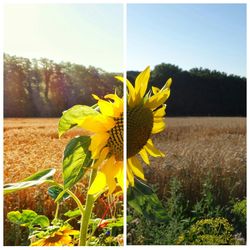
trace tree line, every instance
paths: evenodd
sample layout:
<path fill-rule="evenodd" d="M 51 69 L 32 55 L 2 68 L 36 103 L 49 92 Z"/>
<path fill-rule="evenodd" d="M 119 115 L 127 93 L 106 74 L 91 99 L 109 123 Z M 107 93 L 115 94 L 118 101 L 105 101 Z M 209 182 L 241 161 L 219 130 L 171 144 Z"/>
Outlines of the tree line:
<path fill-rule="evenodd" d="M 76 104 L 92 105 L 96 102 L 93 98 L 91 94 L 95 94 L 101 97 L 108 93 L 113 93 L 116 89 L 117 93 L 122 93 L 122 84 L 113 77 L 120 73 L 110 73 L 106 72 L 101 69 L 91 66 L 87 67 L 77 64 L 67 62 L 57 63 L 51 60 L 44 58 L 31 60 L 26 58 L 13 56 L 4 53 L 4 117 L 56 117 L 61 116 L 62 112 Z"/>
<path fill-rule="evenodd" d="M 173 80 L 171 88 L 171 95 L 167 103 L 167 115 L 172 116 L 246 116 L 246 78 L 235 75 L 229 75 L 223 72 L 201 68 L 194 68 L 187 71 L 182 69 L 175 65 L 162 63 L 158 65 L 151 71 L 151 75 L 149 87 L 154 86 L 161 88 L 170 76 Z M 129 71 L 127 74 L 129 80 L 133 82 L 136 77 L 139 73 L 138 71 Z"/>
<path fill-rule="evenodd" d="M 62 112 L 76 104 L 92 105 L 96 102 L 91 95 L 94 93 L 101 97 L 108 93 L 115 93 L 122 94 L 122 84 L 113 77 L 120 73 L 109 73 L 92 66 L 86 67 L 82 65 L 67 62 L 55 63 L 54 61 L 44 58 L 31 60 L 26 58 L 13 56 L 4 53 L 4 117 L 56 117 L 60 116 Z M 173 83 L 171 89 L 171 96 L 167 103 L 168 106 L 167 111 L 168 116 L 246 116 L 246 78 L 234 75 L 230 75 L 218 71 L 200 68 L 194 68 L 188 71 L 182 69 L 175 65 L 163 63 L 155 66 L 151 73 L 149 88 L 155 86 L 161 88 L 169 77 L 173 77 Z M 129 80 L 133 83 L 140 71 L 128 71 L 127 74 Z"/>

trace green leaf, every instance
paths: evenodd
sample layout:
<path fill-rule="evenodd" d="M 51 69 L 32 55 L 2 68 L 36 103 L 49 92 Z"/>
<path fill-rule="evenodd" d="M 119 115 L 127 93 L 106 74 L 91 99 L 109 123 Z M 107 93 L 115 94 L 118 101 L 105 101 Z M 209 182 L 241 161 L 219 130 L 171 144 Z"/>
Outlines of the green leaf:
<path fill-rule="evenodd" d="M 58 196 L 63 190 L 63 189 L 57 186 L 51 186 L 50 188 L 49 186 L 48 193 L 52 199 L 56 200 L 56 199 Z M 63 200 L 65 200 L 69 198 L 71 196 L 67 193 L 64 193 L 62 197 Z M 62 199 L 58 200 L 61 201 L 61 200 Z"/>
<path fill-rule="evenodd" d="M 96 110 L 91 107 L 83 105 L 76 105 L 63 112 L 63 114 L 60 119 L 59 121 L 58 128 L 59 137 L 60 137 L 66 132 L 70 129 L 78 125 L 82 122 L 84 117 L 87 116 L 93 115 L 97 115 L 98 113 Z"/>
<path fill-rule="evenodd" d="M 135 183 L 134 187 L 129 187 L 127 191 L 127 198 L 128 204 L 138 212 L 142 214 L 147 218 L 153 220 L 157 222 L 166 222 L 168 219 L 167 213 L 165 209 L 155 193 L 153 192 L 152 188 L 147 185 L 139 179 L 135 178 Z"/>
<path fill-rule="evenodd" d="M 64 152 L 63 167 L 64 189 L 68 189 L 70 188 L 80 180 L 83 176 L 87 168 L 91 166 L 92 161 L 91 158 L 91 153 L 88 149 L 91 141 L 90 137 L 86 136 L 80 136 L 71 140 L 66 147 Z"/>
<path fill-rule="evenodd" d="M 4 194 L 6 194 L 21 190 L 26 188 L 42 184 L 51 180 L 56 170 L 53 168 L 49 169 L 48 169 L 38 172 L 27 178 L 26 178 L 20 182 L 14 183 L 9 183 L 4 185 Z"/>
<path fill-rule="evenodd" d="M 31 221 L 30 226 L 33 227 L 38 225 L 42 228 L 46 228 L 50 225 L 50 221 L 49 220 L 46 216 L 42 215 L 39 215 L 37 216 Z"/>
<path fill-rule="evenodd" d="M 124 223 L 122 222 L 124 222 L 123 217 L 120 217 L 116 219 L 111 219 L 110 222 L 108 224 L 109 229 L 110 228 L 115 227 L 123 227 Z M 107 220 L 105 221 L 109 221 L 109 220 Z"/>
<path fill-rule="evenodd" d="M 46 216 L 42 215 L 39 215 L 35 212 L 31 210 L 23 210 L 21 214 L 19 211 L 12 211 L 7 214 L 7 217 L 10 221 L 11 222 L 18 225 L 31 227 L 31 228 L 35 226 L 39 226 L 42 228 L 46 228 L 50 225 L 50 221 L 49 220 Z"/>
<path fill-rule="evenodd" d="M 19 223 L 20 221 L 22 216 L 20 212 L 18 211 L 12 211 L 8 213 L 7 216 L 8 220 L 13 223 L 17 224 L 21 224 Z"/>
<path fill-rule="evenodd" d="M 12 211 L 7 214 L 7 217 L 10 221 L 11 222 L 16 224 L 25 226 L 32 222 L 34 219 L 35 218 L 38 216 L 37 213 L 31 210 L 23 210 L 23 212 L 21 213 L 18 211 Z"/>
<path fill-rule="evenodd" d="M 127 215 L 126 219 L 127 223 L 130 223 L 133 219 L 134 218 L 130 215 Z"/>
<path fill-rule="evenodd" d="M 29 223 L 33 220 L 38 216 L 36 212 L 31 210 L 22 210 L 22 219 L 21 217 L 23 224 Z"/>
<path fill-rule="evenodd" d="M 48 179 L 52 179 L 53 174 L 54 176 L 55 170 L 54 168 L 48 168 L 50 169 L 46 169 L 38 172 L 22 180 L 21 182 L 32 181 L 37 180 Z"/>

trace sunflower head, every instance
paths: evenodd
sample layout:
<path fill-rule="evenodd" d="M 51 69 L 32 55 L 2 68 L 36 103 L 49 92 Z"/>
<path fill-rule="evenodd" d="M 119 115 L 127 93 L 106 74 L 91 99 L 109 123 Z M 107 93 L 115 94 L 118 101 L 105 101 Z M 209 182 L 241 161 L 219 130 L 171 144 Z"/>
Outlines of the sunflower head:
<path fill-rule="evenodd" d="M 146 94 L 150 73 L 150 68 L 148 67 L 138 75 L 134 85 L 128 80 L 126 80 L 128 89 L 127 100 L 127 179 L 129 184 L 134 185 L 134 175 L 144 180 L 144 175 L 142 167 L 137 157 L 138 153 L 147 165 L 149 162 L 149 155 L 156 157 L 165 156 L 162 152 L 155 148 L 151 139 L 151 135 L 163 131 L 165 128 L 164 118 L 166 105 L 164 104 L 170 95 L 170 86 L 172 81 L 171 77 L 165 84 L 161 90 L 153 86 L 152 91 Z M 85 129 L 92 132 L 91 141 L 89 148 L 92 154 L 92 158 L 95 162 L 93 168 L 98 168 L 99 171 L 89 191 L 92 194 L 100 192 L 107 186 L 111 194 L 115 189 L 117 184 L 123 189 L 123 107 L 123 99 L 114 94 L 110 94 L 103 97 L 106 99 L 101 99 L 94 94 L 94 98 L 99 102 L 97 104 L 100 111 L 98 115 L 85 117 L 81 125 Z M 124 81 L 123 77 L 117 77 L 118 80 Z"/>
<path fill-rule="evenodd" d="M 89 194 L 94 194 L 100 192 L 108 187 L 110 193 L 114 192 L 117 184 L 123 189 L 123 99 L 114 94 L 110 94 L 103 97 L 106 99 L 101 99 L 95 95 L 93 95 L 96 100 L 100 112 L 94 116 L 85 117 L 81 125 L 81 127 L 91 132 L 91 142 L 89 148 L 92 154 L 92 158 L 95 162 L 93 168 L 99 170 L 95 179 L 89 190 Z"/>
<path fill-rule="evenodd" d="M 144 175 L 142 167 L 136 156 L 138 154 L 140 155 L 145 163 L 149 165 L 149 155 L 156 157 L 164 156 L 164 154 L 155 148 L 151 139 L 150 138 L 152 134 L 159 133 L 165 129 L 165 125 L 164 118 L 166 105 L 164 104 L 170 95 L 170 88 L 172 81 L 171 77 L 166 83 L 161 90 L 153 86 L 151 91 L 146 94 L 148 83 L 150 76 L 150 68 L 148 67 L 136 77 L 134 85 L 128 80 L 126 80 L 128 92 L 127 97 L 127 169 L 127 177 L 128 181 L 132 186 L 134 183 L 134 175 L 144 180 Z M 117 77 L 118 80 L 124 81 L 123 77 Z"/>
<path fill-rule="evenodd" d="M 56 231 L 55 231 L 47 235 L 43 238 L 39 240 L 32 243 L 31 246 L 73 246 L 74 244 L 74 235 L 79 235 L 79 231 L 77 230 L 72 230 L 70 226 L 63 226 Z"/>
<path fill-rule="evenodd" d="M 107 144 L 108 148 L 109 146 L 110 154 L 113 155 L 114 155 L 116 160 L 121 161 L 123 160 L 123 114 L 121 114 L 120 117 L 116 118 L 114 118 L 115 124 L 113 128 L 109 130 L 109 138 Z"/>
<path fill-rule="evenodd" d="M 140 152 L 140 151 L 146 144 L 151 134 L 153 126 L 153 114 L 151 110 L 150 110 L 142 104 L 140 104 L 133 108 L 129 107 L 127 109 L 127 157 L 129 158 L 135 155 Z"/>

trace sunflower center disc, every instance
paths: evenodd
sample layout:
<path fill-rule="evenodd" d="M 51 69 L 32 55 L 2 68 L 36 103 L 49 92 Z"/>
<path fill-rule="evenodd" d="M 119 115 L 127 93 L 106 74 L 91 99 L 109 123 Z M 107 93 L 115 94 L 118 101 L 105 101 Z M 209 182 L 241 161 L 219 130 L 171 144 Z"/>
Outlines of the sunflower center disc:
<path fill-rule="evenodd" d="M 142 105 L 132 108 L 128 107 L 127 114 L 127 158 L 129 158 L 135 155 L 140 152 L 140 151 L 146 144 L 151 134 L 153 126 L 153 114 L 151 110 L 146 107 Z"/>
<path fill-rule="evenodd" d="M 109 132 L 110 136 L 107 145 L 110 149 L 110 153 L 115 156 L 115 159 L 119 161 L 123 160 L 123 115 L 120 117 L 115 119 L 116 123 L 116 124 Z"/>

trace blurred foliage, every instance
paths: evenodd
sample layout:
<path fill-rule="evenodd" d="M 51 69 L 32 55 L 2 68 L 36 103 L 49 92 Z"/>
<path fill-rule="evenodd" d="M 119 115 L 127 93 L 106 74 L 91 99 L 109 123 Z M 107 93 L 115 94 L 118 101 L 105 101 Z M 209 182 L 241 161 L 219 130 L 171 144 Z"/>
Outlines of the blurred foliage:
<path fill-rule="evenodd" d="M 177 244 L 200 245 L 230 245 L 235 244 L 237 243 L 235 238 L 233 237 L 232 233 L 234 229 L 233 228 L 226 218 L 222 218 L 218 217 L 219 218 L 203 219 L 198 221 L 187 230 L 186 234 L 182 235 L 180 235 L 178 239 Z"/>
<path fill-rule="evenodd" d="M 161 88 L 169 77 L 173 78 L 173 85 L 171 89 L 171 97 L 168 101 L 167 115 L 170 116 L 246 116 L 246 78 L 234 75 L 227 75 L 226 73 L 202 68 L 194 68 L 187 71 L 183 70 L 175 65 L 163 63 L 155 66 L 151 73 L 151 75 L 149 87 L 154 86 Z M 128 71 L 127 74 L 128 78 L 132 83 L 139 73 L 139 71 Z"/>
<path fill-rule="evenodd" d="M 181 182 L 177 178 L 173 178 L 169 184 L 170 186 L 169 197 L 162 200 L 168 217 L 167 221 L 163 223 L 148 219 L 134 210 L 128 208 L 128 220 L 127 239 L 128 245 L 174 245 L 178 244 L 185 245 L 235 245 L 246 244 L 246 200 L 226 203 L 223 208 L 217 204 L 213 196 L 216 189 L 211 183 L 210 174 L 203 182 L 203 188 L 201 192 L 201 199 L 196 202 L 194 206 L 190 206 L 189 202 L 184 195 Z M 229 209 L 232 214 L 227 214 Z"/>
<path fill-rule="evenodd" d="M 76 104 L 94 105 L 95 101 L 90 94 L 94 93 L 102 97 L 108 93 L 116 92 L 121 95 L 122 93 L 122 84 L 113 77 L 120 73 L 109 73 L 97 68 L 91 66 L 87 67 L 77 64 L 67 62 L 57 63 L 45 58 L 31 60 L 26 58 L 13 56 L 4 53 L 4 117 L 56 117 L 61 115 L 62 111 L 67 109 Z"/>
<path fill-rule="evenodd" d="M 166 222 L 160 222 L 157 220 L 150 220 L 144 216 L 132 209 L 128 209 L 129 220 L 128 218 L 127 240 L 128 244 L 137 245 L 171 245 L 176 244 L 177 237 L 181 234 L 190 223 L 189 219 L 184 219 L 185 213 L 185 209 L 183 197 L 181 190 L 181 183 L 177 179 L 173 179 L 170 184 L 170 197 L 166 200 L 165 211 L 167 218 Z"/>
<path fill-rule="evenodd" d="M 92 105 L 95 102 L 91 95 L 93 93 L 102 97 L 107 93 L 116 91 L 121 97 L 122 93 L 122 85 L 113 77 L 122 73 L 109 73 L 92 66 L 87 67 L 77 64 L 66 62 L 56 63 L 51 60 L 44 58 L 38 59 L 30 59 L 4 54 L 4 113 L 5 117 L 47 117 L 60 116 L 62 111 L 67 109 L 76 104 Z M 194 68 L 187 71 L 183 70 L 175 65 L 163 63 L 158 65 L 152 70 L 149 87 L 153 86 L 162 87 L 166 80 L 171 76 L 174 81 L 174 86 L 171 91 L 171 97 L 168 101 L 168 115 L 173 116 L 246 116 L 246 78 L 234 75 L 227 75 L 226 73 L 202 68 Z M 127 71 L 128 78 L 133 82 L 140 71 Z"/>
<path fill-rule="evenodd" d="M 193 207 L 192 214 L 193 218 L 199 219 L 217 217 L 221 216 L 222 212 L 222 208 L 217 204 L 216 203 L 215 199 L 216 195 L 216 191 L 213 186 L 212 184 L 212 180 L 210 175 L 208 175 L 204 181 L 203 185 L 202 183 L 201 199 L 194 204 L 194 209 Z"/>
<path fill-rule="evenodd" d="M 235 215 L 239 216 L 240 220 L 240 221 L 245 222 L 246 220 L 246 212 L 247 214 L 246 207 L 246 199 L 244 199 L 244 200 L 236 202 L 233 207 L 232 211 Z"/>
<path fill-rule="evenodd" d="M 167 215 L 166 210 L 162 205 L 156 194 L 152 189 L 151 187 L 141 180 L 135 177 L 134 182 L 135 180 L 134 186 L 130 187 L 128 187 L 127 192 L 127 199 L 128 205 L 135 209 L 138 213 L 143 214 L 145 218 L 159 222 L 165 222 L 169 219 Z"/>
<path fill-rule="evenodd" d="M 246 238 L 246 232 L 247 214 L 247 204 L 246 199 L 244 199 L 240 201 L 236 201 L 235 204 L 234 202 L 231 211 L 231 216 L 234 226 L 235 224 L 235 229 L 241 233 L 244 238 Z"/>

